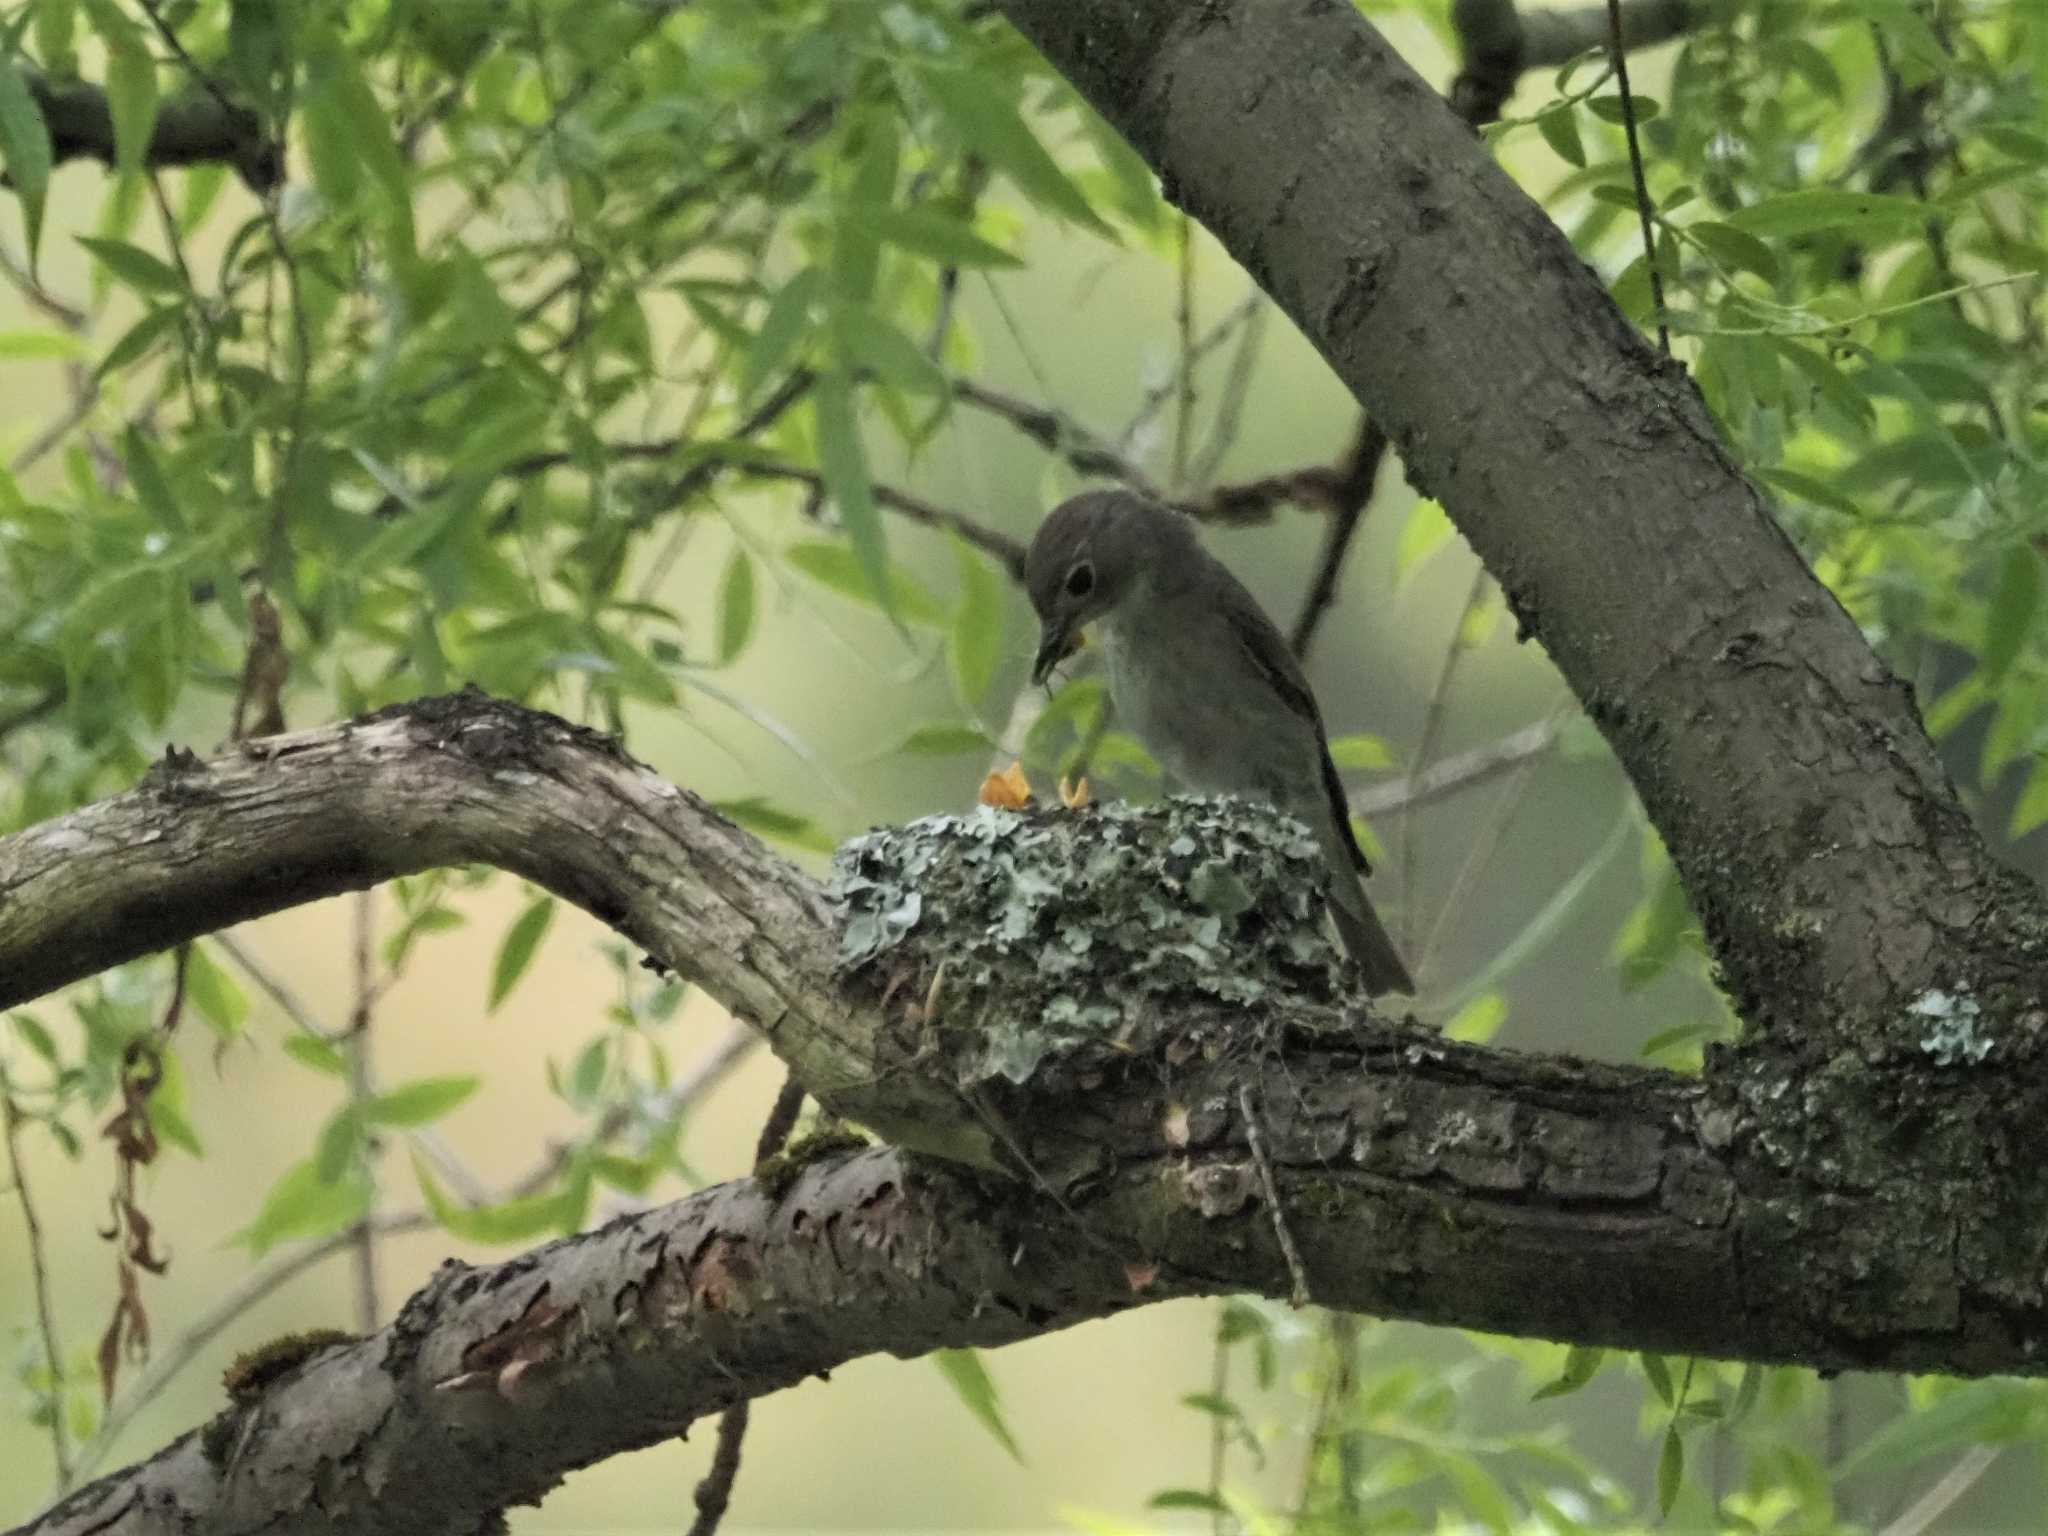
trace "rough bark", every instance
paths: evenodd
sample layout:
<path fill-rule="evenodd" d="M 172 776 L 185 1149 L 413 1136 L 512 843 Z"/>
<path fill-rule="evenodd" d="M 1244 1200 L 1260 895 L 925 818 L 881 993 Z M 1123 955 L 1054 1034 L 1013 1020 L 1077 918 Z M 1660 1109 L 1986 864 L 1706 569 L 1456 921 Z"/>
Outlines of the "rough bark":
<path fill-rule="evenodd" d="M 761 1026 L 828 1104 L 1001 1172 L 877 1151 L 804 1169 L 794 1183 L 745 1181 L 481 1271 L 450 1267 L 378 1338 L 320 1357 L 212 1427 L 65 1503 L 34 1531 L 254 1531 L 288 1513 L 298 1529 L 466 1532 L 505 1502 L 536 1498 L 573 1467 L 681 1432 L 695 1418 L 864 1353 L 1001 1342 L 1168 1296 L 1262 1290 L 1386 1315 L 1599 1344 L 1847 1367 L 2032 1371 L 2048 1333 L 2045 1209 L 2032 1163 L 1981 1155 L 2042 1111 L 2040 1089 L 1979 1068 L 1968 1037 L 1906 1059 L 1841 1059 L 1810 1075 L 1730 1065 L 1706 1078 L 1483 1050 L 1360 1014 L 1285 912 L 1314 913 L 1296 867 L 1243 866 L 1265 945 L 1224 943 L 1209 970 L 1161 970 L 1162 949 L 1128 948 L 1127 894 L 1050 878 L 1122 839 L 1130 876 L 1173 893 L 1207 849 L 1161 864 L 1155 849 L 1206 825 L 1234 847 L 1276 823 L 1203 802 L 1075 816 L 951 818 L 868 839 L 842 911 L 809 879 L 591 732 L 466 694 L 238 747 L 211 763 L 174 754 L 135 791 L 0 841 L 0 1000 L 13 1002 L 138 953 L 264 912 L 437 864 L 485 862 L 515 871 L 582 905 Z M 1047 1034 L 1046 949 L 1086 925 L 1090 959 L 1056 984 L 1125 1026 Z M 930 894 L 907 922 L 850 942 L 863 915 L 900 909 L 895 877 Z M 947 892 L 984 904 L 990 921 L 962 922 Z M 1000 1038 L 1006 1070 L 976 1069 Z M 1019 1068 L 1018 1031 L 1040 1031 Z"/>

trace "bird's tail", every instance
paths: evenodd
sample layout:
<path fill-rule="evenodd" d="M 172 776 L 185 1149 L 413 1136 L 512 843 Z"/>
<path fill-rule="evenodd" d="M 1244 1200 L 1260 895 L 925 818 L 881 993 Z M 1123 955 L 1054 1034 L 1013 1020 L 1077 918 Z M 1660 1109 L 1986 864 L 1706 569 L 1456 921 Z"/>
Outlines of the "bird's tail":
<path fill-rule="evenodd" d="M 1368 993 L 1375 995 L 1394 992 L 1413 996 L 1415 984 L 1391 938 L 1354 875 L 1345 869 L 1333 873 L 1328 908 L 1345 948 L 1360 969 Z"/>
<path fill-rule="evenodd" d="M 1365 861 L 1347 826 L 1328 814 L 1320 819 L 1318 834 L 1329 867 L 1328 908 L 1343 945 L 1361 971 L 1367 991 L 1373 995 L 1395 992 L 1413 996 L 1416 985 L 1364 889 L 1360 877 Z"/>

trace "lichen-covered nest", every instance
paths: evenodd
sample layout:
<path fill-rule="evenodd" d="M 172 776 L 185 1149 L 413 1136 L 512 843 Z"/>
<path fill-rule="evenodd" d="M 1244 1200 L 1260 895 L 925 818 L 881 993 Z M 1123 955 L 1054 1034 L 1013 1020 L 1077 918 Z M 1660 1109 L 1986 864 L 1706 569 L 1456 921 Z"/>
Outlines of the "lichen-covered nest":
<path fill-rule="evenodd" d="M 840 848 L 829 890 L 844 912 L 842 959 L 849 974 L 930 1010 L 919 1019 L 964 1086 L 996 1077 L 1024 1083 L 1048 1055 L 1092 1042 L 1133 1051 L 1189 1003 L 1257 1003 L 1277 989 L 1325 1003 L 1356 994 L 1356 983 L 1322 921 L 1326 865 L 1306 827 L 1267 808 L 1232 799 L 1176 797 L 1145 807 L 1113 804 L 1076 811 L 980 809 L 871 831 Z"/>

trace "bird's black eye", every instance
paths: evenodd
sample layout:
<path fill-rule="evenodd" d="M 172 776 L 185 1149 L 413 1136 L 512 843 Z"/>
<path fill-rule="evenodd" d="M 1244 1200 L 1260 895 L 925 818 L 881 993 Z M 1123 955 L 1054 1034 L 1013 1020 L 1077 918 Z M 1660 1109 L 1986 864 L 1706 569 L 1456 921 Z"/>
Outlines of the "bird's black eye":
<path fill-rule="evenodd" d="M 1095 575 L 1092 564 L 1084 562 L 1073 567 L 1066 580 L 1065 591 L 1071 597 L 1078 599 L 1085 598 L 1092 592 L 1095 582 Z"/>

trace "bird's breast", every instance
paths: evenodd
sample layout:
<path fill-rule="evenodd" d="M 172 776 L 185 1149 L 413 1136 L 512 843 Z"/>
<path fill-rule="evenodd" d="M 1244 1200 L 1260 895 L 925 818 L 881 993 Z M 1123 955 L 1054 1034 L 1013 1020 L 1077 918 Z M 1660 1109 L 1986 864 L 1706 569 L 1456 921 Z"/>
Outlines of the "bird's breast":
<path fill-rule="evenodd" d="M 1297 814 L 1320 793 L 1320 769 L 1311 726 L 1297 718 L 1277 696 L 1260 696 L 1261 680 L 1246 667 L 1242 676 L 1230 674 L 1222 635 L 1206 640 L 1200 632 L 1201 615 L 1165 615 L 1149 621 L 1104 623 L 1099 631 L 1107 682 L 1119 721 L 1142 743 L 1180 787 L 1200 793 L 1231 794 L 1271 803 Z"/>

